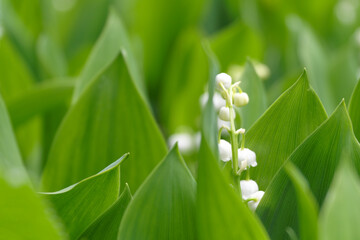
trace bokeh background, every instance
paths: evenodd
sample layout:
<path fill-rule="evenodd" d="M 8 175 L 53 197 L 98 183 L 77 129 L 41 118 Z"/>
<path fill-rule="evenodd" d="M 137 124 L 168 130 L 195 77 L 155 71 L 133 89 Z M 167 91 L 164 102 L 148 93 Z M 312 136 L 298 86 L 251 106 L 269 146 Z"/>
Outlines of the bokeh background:
<path fill-rule="evenodd" d="M 251 61 L 260 70 L 268 106 L 298 78 L 306 66 L 311 85 L 318 94 L 327 112 L 331 113 L 343 97 L 347 103 L 360 74 L 360 0 L 305 0 L 299 1 L 277 0 L 59 0 L 0 0 L 0 91 L 8 107 L 24 161 L 35 180 L 40 177 L 55 133 L 69 106 L 73 89 L 91 50 L 102 31 L 111 8 L 118 13 L 131 37 L 131 43 L 142 75 L 147 96 L 151 103 L 153 113 L 166 139 L 177 132 L 189 131 L 195 134 L 199 128 L 201 110 L 200 97 L 206 90 L 206 85 L 209 79 L 209 65 L 204 46 L 209 46 L 217 58 L 221 71 L 239 75 L 247 61 Z M 53 104 L 43 107 L 40 102 L 48 100 L 44 90 L 60 84 L 62 90 L 52 97 Z M 34 95 L 38 96 L 38 104 L 30 106 L 19 104 Z M 31 108 L 39 108 L 36 115 L 25 110 Z"/>

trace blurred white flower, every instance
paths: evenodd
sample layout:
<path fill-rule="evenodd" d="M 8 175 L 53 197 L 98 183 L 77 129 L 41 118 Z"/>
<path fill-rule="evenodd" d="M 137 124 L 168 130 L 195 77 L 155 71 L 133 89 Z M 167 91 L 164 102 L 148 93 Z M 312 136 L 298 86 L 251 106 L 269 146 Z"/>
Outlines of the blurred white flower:
<path fill-rule="evenodd" d="M 262 63 L 258 62 L 254 62 L 254 67 L 257 74 L 260 78 L 264 80 L 265 79 L 267 79 L 270 75 L 270 70 L 268 66 Z"/>
<path fill-rule="evenodd" d="M 250 198 L 250 196 L 258 191 L 260 191 L 259 190 L 258 186 L 256 182 L 252 180 L 241 180 L 240 183 L 241 190 L 242 196 L 243 199 L 245 200 L 249 198 Z"/>
<path fill-rule="evenodd" d="M 222 107 L 226 105 L 226 100 L 223 99 L 220 93 L 216 92 L 215 92 L 213 96 L 213 103 L 214 107 L 216 110 L 217 111 Z M 200 104 L 203 109 L 208 101 L 209 96 L 208 92 L 206 92 L 200 96 Z"/>
<path fill-rule="evenodd" d="M 256 157 L 256 153 L 247 148 L 243 148 L 245 149 L 238 149 L 238 164 L 240 168 L 241 166 L 243 161 L 247 161 L 247 166 L 255 167 L 257 166 Z"/>
<path fill-rule="evenodd" d="M 184 132 L 182 133 L 177 133 L 170 136 L 168 140 L 168 146 L 171 147 L 176 144 L 176 141 L 178 143 L 179 151 L 184 154 L 189 154 L 196 150 L 196 143 L 193 135 L 189 133 Z"/>
<path fill-rule="evenodd" d="M 234 105 L 237 107 L 241 107 L 247 105 L 249 102 L 249 97 L 247 93 L 243 92 L 241 93 L 236 93 L 233 95 L 234 101 Z"/>
<path fill-rule="evenodd" d="M 222 90 L 221 86 L 220 88 L 220 83 L 222 83 L 226 89 L 230 88 L 232 81 L 232 80 L 231 76 L 225 73 L 219 73 L 221 74 L 217 74 L 215 80 L 216 80 L 216 84 L 218 89 Z"/>
<path fill-rule="evenodd" d="M 228 162 L 232 157 L 231 144 L 225 140 L 223 140 L 221 139 L 218 145 L 220 159 L 225 162 Z"/>
<path fill-rule="evenodd" d="M 356 19 L 356 8 L 357 8 L 352 1 L 344 0 L 342 0 L 338 2 L 334 9 L 335 11 L 336 16 L 341 23 L 345 25 L 349 25 L 353 23 Z"/>
<path fill-rule="evenodd" d="M 224 121 L 230 121 L 230 109 L 227 107 L 221 107 L 219 111 L 219 118 Z M 234 109 L 232 107 L 232 112 L 234 120 L 236 115 Z"/>
<path fill-rule="evenodd" d="M 252 194 L 251 194 L 249 198 L 252 199 L 256 199 L 256 201 L 249 201 L 248 204 L 250 210 L 255 211 L 259 204 L 261 200 L 264 195 L 265 192 L 263 191 L 258 191 L 256 192 Z"/>

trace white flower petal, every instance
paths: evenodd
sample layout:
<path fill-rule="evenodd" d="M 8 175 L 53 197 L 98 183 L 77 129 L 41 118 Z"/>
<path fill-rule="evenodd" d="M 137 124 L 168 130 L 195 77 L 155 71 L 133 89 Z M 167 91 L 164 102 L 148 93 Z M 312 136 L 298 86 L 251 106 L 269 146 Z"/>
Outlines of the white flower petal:
<path fill-rule="evenodd" d="M 220 84 L 221 83 L 223 84 L 226 89 L 230 88 L 232 81 L 232 80 L 231 76 L 225 73 L 219 73 L 221 74 L 217 74 L 215 79 L 216 81 L 217 86 L 220 90 L 221 89 Z"/>
<path fill-rule="evenodd" d="M 192 135 L 188 133 L 176 133 L 178 134 L 174 134 L 169 137 L 168 142 L 169 147 L 172 147 L 177 141 L 178 145 L 179 151 L 184 154 L 188 154 L 192 152 L 196 149 L 196 144 L 194 144 L 195 141 L 193 135 Z"/>
<path fill-rule="evenodd" d="M 245 160 L 247 161 L 247 165 L 253 167 L 257 166 L 256 157 L 256 153 L 247 148 L 243 148 L 245 149 L 238 149 L 238 164 L 240 168 L 241 166 L 241 162 L 245 161 Z"/>
<path fill-rule="evenodd" d="M 251 195 L 255 193 L 259 190 L 258 186 L 256 182 L 252 180 L 241 180 L 240 183 L 241 190 L 242 196 L 243 199 L 245 200 L 249 198 L 250 198 Z"/>
<path fill-rule="evenodd" d="M 265 193 L 264 191 L 258 191 L 254 193 L 248 198 L 253 198 L 257 200 L 255 201 L 250 201 L 249 200 L 248 205 L 250 209 L 250 210 L 255 211 L 259 204 L 261 200 Z"/>
<path fill-rule="evenodd" d="M 219 155 L 221 160 L 225 162 L 230 161 L 232 157 L 231 144 L 225 140 L 221 139 L 218 145 L 219 151 Z"/>
<path fill-rule="evenodd" d="M 227 107 L 221 107 L 219 113 L 219 118 L 224 121 L 230 121 L 230 109 Z M 235 119 L 236 115 L 235 111 L 232 107 L 232 111 L 234 119 Z"/>
<path fill-rule="evenodd" d="M 243 92 L 241 93 L 235 93 L 233 97 L 234 99 L 234 104 L 235 106 L 240 107 L 247 105 L 249 102 L 249 97 L 247 93 Z"/>

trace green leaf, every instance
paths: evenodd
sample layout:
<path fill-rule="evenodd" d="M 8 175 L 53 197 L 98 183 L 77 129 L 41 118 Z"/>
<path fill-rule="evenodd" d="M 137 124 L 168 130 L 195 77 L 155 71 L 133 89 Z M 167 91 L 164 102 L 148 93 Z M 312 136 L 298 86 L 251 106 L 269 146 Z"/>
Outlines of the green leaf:
<path fill-rule="evenodd" d="M 300 143 L 322 123 L 326 118 L 326 113 L 318 97 L 309 85 L 305 70 L 296 83 L 280 96 L 253 125 L 246 135 L 246 147 L 250 149 L 256 153 L 257 157 L 258 166 L 251 169 L 251 177 L 257 181 L 260 189 L 266 189 L 271 180 L 284 162 Z"/>
<path fill-rule="evenodd" d="M 127 158 L 129 154 L 126 154 L 97 174 L 92 176 L 66 188 L 56 192 L 41 193 L 42 197 L 50 202 L 67 229 L 70 239 L 77 239 L 89 226 L 97 218 L 108 208 L 115 202 L 118 196 L 120 187 L 120 163 Z"/>
<path fill-rule="evenodd" d="M 103 28 L 108 14 L 111 0 L 104 0 L 100 2 L 96 0 L 79 0 L 71 2 L 56 1 L 48 1 L 42 2 L 42 8 L 47 10 L 43 13 L 44 19 L 43 24 L 45 33 L 59 48 L 61 52 L 66 56 L 69 68 L 69 74 L 72 76 L 77 75 L 79 71 L 85 62 L 93 44 L 95 43 Z M 92 26 L 90 27 L 83 27 L 85 26 Z"/>
<path fill-rule="evenodd" d="M 28 67 L 25 62 L 16 50 L 14 46 L 7 36 L 6 34 L 0 38 L 0 91 L 5 101 L 12 99 L 19 96 L 32 87 L 34 80 Z"/>
<path fill-rule="evenodd" d="M 311 85 L 315 90 L 318 94 L 325 108 L 328 112 L 332 112 L 338 100 L 334 101 L 332 97 L 329 81 L 330 80 L 329 73 L 329 62 L 322 45 L 321 44 L 317 37 L 313 32 L 310 26 L 306 24 L 299 18 L 294 16 L 290 16 L 287 20 L 288 27 L 292 35 L 292 39 L 294 55 L 296 58 L 297 63 L 295 69 L 302 67 L 306 67 L 308 71 L 309 78 Z"/>
<path fill-rule="evenodd" d="M 353 134 L 351 124 L 344 102 L 342 102 L 331 116 L 298 147 L 287 160 L 294 163 L 308 181 L 311 189 L 320 207 L 323 202 L 328 189 L 333 178 L 334 173 L 342 154 L 344 147 L 347 147 L 351 158 L 360 173 L 360 147 Z M 257 211 L 272 238 L 277 239 L 283 239 L 285 236 L 285 229 L 290 226 L 298 233 L 295 222 L 297 217 L 296 211 L 291 211 L 297 207 L 294 190 L 291 186 L 290 181 L 283 168 L 282 168 L 266 190 L 266 193 L 259 205 Z"/>
<path fill-rule="evenodd" d="M 246 92 L 249 96 L 250 99 L 249 104 L 241 108 L 241 119 L 242 127 L 247 129 L 264 113 L 267 108 L 266 92 L 265 91 L 264 86 L 261 80 L 257 74 L 251 61 L 248 59 L 245 65 L 244 72 L 241 78 L 241 89 Z"/>
<path fill-rule="evenodd" d="M 237 21 L 231 25 L 220 32 L 211 38 L 211 45 L 214 52 L 218 58 L 221 66 L 222 71 L 227 71 L 231 65 L 242 65 L 246 62 L 246 58 L 249 57 L 256 59 L 262 59 L 262 44 L 261 40 L 258 35 L 242 22 L 241 21 Z"/>
<path fill-rule="evenodd" d="M 236 194 L 222 174 L 216 159 L 211 150 L 207 141 L 203 134 L 200 150 L 199 159 L 198 180 L 197 201 L 198 239 L 245 239 L 269 239 L 265 230 L 258 218 L 254 215 Z"/>
<path fill-rule="evenodd" d="M 311 239 L 315 240 L 318 239 L 318 209 L 316 201 L 310 189 L 307 181 L 298 169 L 291 162 L 287 162 L 285 166 L 285 170 L 290 178 L 295 189 L 297 199 L 298 207 L 299 225 L 300 239 L 306 240 Z"/>
<path fill-rule="evenodd" d="M 128 185 L 127 184 L 124 190 L 120 196 L 115 203 L 90 225 L 86 231 L 81 235 L 80 240 L 92 239 L 97 240 L 97 239 L 110 240 L 116 239 L 118 234 L 120 223 L 122 219 L 124 213 L 128 205 L 132 198 Z"/>
<path fill-rule="evenodd" d="M 165 70 L 165 80 L 161 89 L 160 104 L 160 114 L 163 125 L 168 134 L 173 134 L 179 127 L 188 126 L 194 130 L 198 128 L 198 122 L 196 121 L 200 115 L 201 111 L 199 100 L 201 95 L 204 91 L 204 87 L 208 79 L 208 64 L 206 54 L 202 46 L 200 34 L 194 30 L 190 30 L 184 32 L 179 38 L 172 53 L 167 70 Z"/>
<path fill-rule="evenodd" d="M 0 239 L 10 239 L 14 240 L 33 239 L 42 240 L 55 239 L 53 240 L 61 239 L 59 232 L 60 226 L 54 224 L 54 219 L 51 218 L 49 211 L 26 181 L 24 183 L 24 177 L 20 171 L 10 171 L 9 169 L 4 177 L 0 171 L 0 195 L 2 196 L 0 199 Z"/>
<path fill-rule="evenodd" d="M 360 82 L 359 80 L 353 92 L 350 100 L 349 109 L 349 114 L 352 121 L 354 133 L 358 140 L 360 141 Z"/>
<path fill-rule="evenodd" d="M 0 228 L 0 239 L 12 239 L 16 240 L 27 239 L 60 239 L 58 232 L 49 218 L 50 214 L 46 211 L 45 207 L 33 190 L 30 185 L 28 177 L 22 162 L 10 121 L 5 106 L 0 94 L 0 197 Z"/>
<path fill-rule="evenodd" d="M 156 240 L 169 239 L 196 239 L 195 205 L 196 197 L 196 183 L 182 158 L 179 153 L 176 145 L 151 174 L 139 189 L 125 212 L 119 231 L 118 239 L 152 239 Z"/>
<path fill-rule="evenodd" d="M 137 90 L 126 65 L 123 56 L 119 55 L 107 69 L 95 79 L 68 112 L 55 138 L 43 176 L 43 185 L 46 191 L 54 191 L 72 184 L 95 173 L 126 152 L 131 152 L 131 159 L 123 164 L 121 168 L 122 186 L 127 182 L 136 190 L 151 171 L 166 153 L 166 146 L 162 136 L 145 102 Z"/>
<path fill-rule="evenodd" d="M 326 197 L 320 213 L 320 218 L 319 220 L 321 239 L 328 240 L 343 239 L 345 240 L 360 239 L 360 230 L 358 222 L 360 210 L 360 181 L 358 176 L 354 170 L 354 166 L 347 161 L 351 159 L 341 159 L 345 161 L 340 166 L 336 172 L 333 182 Z"/>
<path fill-rule="evenodd" d="M 120 15 L 125 21 L 127 28 L 131 30 L 131 34 L 138 37 L 138 46 L 142 49 L 141 54 L 144 64 L 144 71 L 147 84 L 147 88 L 151 94 L 152 99 L 157 97 L 158 89 L 167 79 L 163 77 L 163 70 L 166 65 L 170 51 L 179 35 L 185 29 L 193 27 L 197 27 L 199 20 L 203 13 L 204 0 L 192 1 L 194 0 L 172 0 L 171 2 L 167 0 L 138 0 L 136 1 L 117 1 L 119 6 Z"/>
<path fill-rule="evenodd" d="M 51 82 L 37 85 L 31 90 L 12 100 L 8 104 L 9 112 L 13 125 L 16 127 L 26 122 L 35 116 L 40 115 L 45 112 L 53 109 L 64 104 L 69 103 L 73 92 L 74 86 L 73 82 L 65 81 L 59 81 L 55 82 Z"/>
<path fill-rule="evenodd" d="M 74 91 L 73 102 L 76 102 L 80 96 L 91 83 L 114 61 L 121 52 L 125 59 L 125 62 L 129 70 L 129 73 L 137 88 L 143 96 L 145 96 L 143 82 L 133 55 L 127 33 L 121 21 L 114 10 L 111 10 L 104 29 L 92 50 L 92 51 L 82 71 L 78 80 L 78 84 Z"/>

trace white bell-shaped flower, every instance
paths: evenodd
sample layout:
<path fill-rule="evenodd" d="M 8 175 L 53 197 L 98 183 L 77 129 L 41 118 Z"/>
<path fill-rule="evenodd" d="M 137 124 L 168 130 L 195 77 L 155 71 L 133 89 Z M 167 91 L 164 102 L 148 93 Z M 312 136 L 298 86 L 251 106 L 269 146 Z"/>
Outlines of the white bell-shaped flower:
<path fill-rule="evenodd" d="M 234 101 L 234 105 L 238 107 L 241 107 L 247 105 L 249 102 L 249 97 L 247 93 L 243 92 L 241 93 L 236 93 L 233 95 Z"/>
<path fill-rule="evenodd" d="M 252 180 L 241 180 L 240 183 L 241 190 L 242 196 L 243 199 L 245 200 L 249 198 L 250 198 L 250 196 L 258 191 L 260 191 L 259 190 L 258 186 L 256 182 Z"/>
<path fill-rule="evenodd" d="M 219 118 L 224 121 L 230 121 L 230 109 L 227 107 L 221 107 L 219 111 Z M 233 116 L 234 120 L 236 115 L 234 109 L 232 109 Z"/>
<path fill-rule="evenodd" d="M 232 157 L 231 144 L 225 140 L 221 139 L 218 145 L 220 159 L 225 162 L 228 162 Z"/>
<path fill-rule="evenodd" d="M 189 154 L 196 150 L 196 146 L 193 135 L 189 133 L 184 132 L 182 133 L 177 133 L 170 136 L 168 140 L 168 146 L 171 147 L 177 142 L 178 144 L 179 151 L 184 154 Z"/>
<path fill-rule="evenodd" d="M 257 167 L 256 156 L 255 152 L 254 152 L 247 148 L 243 148 L 245 149 L 238 149 L 238 164 L 240 168 L 241 166 L 243 161 L 247 161 L 247 165 L 253 167 Z"/>
<path fill-rule="evenodd" d="M 215 80 L 216 80 L 216 84 L 218 88 L 222 90 L 221 85 L 220 87 L 220 83 L 222 83 L 226 89 L 230 88 L 232 81 L 232 80 L 231 76 L 225 73 L 219 73 L 221 74 L 217 74 Z"/>
<path fill-rule="evenodd" d="M 223 126 L 230 128 L 231 126 L 230 122 L 229 121 L 225 121 L 221 120 L 218 116 L 217 121 L 218 130 L 219 129 Z M 226 131 L 225 128 L 223 131 L 227 132 Z"/>
<path fill-rule="evenodd" d="M 215 92 L 213 96 L 213 102 L 214 108 L 215 108 L 217 112 L 221 107 L 226 106 L 226 100 L 223 99 L 220 93 L 216 92 Z M 209 96 L 208 92 L 206 92 L 200 96 L 200 104 L 203 109 L 208 101 Z"/>
<path fill-rule="evenodd" d="M 251 194 L 249 198 L 252 199 L 256 199 L 256 201 L 249 201 L 248 204 L 250 210 L 255 211 L 259 204 L 261 200 L 265 193 L 264 191 L 258 191 L 256 192 L 252 194 Z"/>

